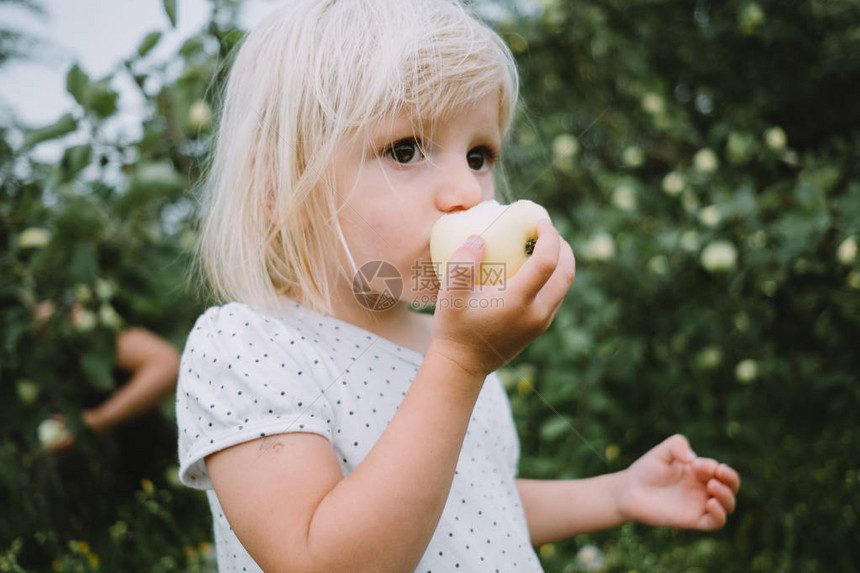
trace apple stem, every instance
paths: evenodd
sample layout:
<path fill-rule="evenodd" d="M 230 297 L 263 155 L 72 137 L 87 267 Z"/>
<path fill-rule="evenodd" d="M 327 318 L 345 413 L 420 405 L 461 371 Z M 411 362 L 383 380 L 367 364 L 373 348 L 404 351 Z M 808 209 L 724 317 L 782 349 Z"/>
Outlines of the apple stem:
<path fill-rule="evenodd" d="M 529 256 L 533 254 L 536 243 L 536 239 L 532 239 L 528 240 L 525 246 L 525 251 L 526 255 L 530 255 Z"/>

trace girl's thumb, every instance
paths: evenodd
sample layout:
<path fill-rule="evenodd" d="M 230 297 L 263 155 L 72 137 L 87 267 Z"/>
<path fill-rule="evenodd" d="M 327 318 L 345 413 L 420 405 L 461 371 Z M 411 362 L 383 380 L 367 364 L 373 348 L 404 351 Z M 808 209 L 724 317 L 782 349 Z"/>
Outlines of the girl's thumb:
<path fill-rule="evenodd" d="M 484 239 L 478 235 L 471 235 L 451 256 L 444 270 L 449 280 L 448 284 L 456 283 L 461 284 L 467 282 L 471 285 L 477 281 L 484 250 Z"/>
<path fill-rule="evenodd" d="M 479 235 L 470 235 L 460 250 L 465 249 L 477 253 L 482 253 L 484 244 L 484 239 Z"/>

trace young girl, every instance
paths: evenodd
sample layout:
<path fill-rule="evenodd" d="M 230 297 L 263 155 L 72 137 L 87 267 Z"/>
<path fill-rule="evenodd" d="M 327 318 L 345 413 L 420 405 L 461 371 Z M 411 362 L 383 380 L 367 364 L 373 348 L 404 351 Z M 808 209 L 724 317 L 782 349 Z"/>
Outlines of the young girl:
<path fill-rule="evenodd" d="M 184 351 L 177 398 L 181 476 L 185 484 L 206 490 L 211 503 L 220 571 L 540 571 L 533 546 L 633 520 L 662 525 L 707 529 L 720 528 L 734 507 L 739 477 L 726 465 L 695 456 L 684 438 L 676 435 L 657 446 L 625 471 L 585 480 L 549 482 L 517 480 L 518 444 L 509 406 L 496 371 L 548 327 L 574 279 L 574 254 L 548 220 L 540 222 L 534 254 L 503 287 L 455 288 L 428 279 L 430 228 L 444 214 L 463 210 L 494 197 L 493 168 L 517 101 L 517 76 L 510 53 L 496 35 L 453 0 L 295 0 L 276 12 L 245 39 L 230 73 L 211 173 L 206 185 L 200 256 L 210 284 L 226 304 L 209 309 L 196 323 Z M 395 298 L 387 310 L 370 310 L 367 297 L 354 295 L 354 275 L 387 268 L 359 289 Z M 454 254 L 455 271 L 474 269 L 484 249 L 474 236 Z M 438 296 L 434 315 L 411 312 L 412 302 Z"/>

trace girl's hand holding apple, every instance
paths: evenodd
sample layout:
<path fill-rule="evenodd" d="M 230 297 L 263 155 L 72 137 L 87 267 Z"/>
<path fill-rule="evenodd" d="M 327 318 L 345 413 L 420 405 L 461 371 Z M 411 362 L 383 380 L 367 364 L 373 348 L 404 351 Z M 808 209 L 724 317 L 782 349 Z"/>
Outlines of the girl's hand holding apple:
<path fill-rule="evenodd" d="M 440 247 L 440 230 L 446 230 L 445 216 L 434 228 L 430 246 L 435 262 L 443 271 L 434 320 L 434 338 L 429 352 L 439 352 L 457 363 L 466 371 L 483 378 L 510 360 L 549 327 L 575 277 L 575 262 L 571 246 L 562 239 L 547 217 L 544 209 L 532 203 L 520 201 L 492 218 L 493 205 L 482 204 L 453 216 L 466 219 L 448 227 L 459 241 L 463 234 L 482 235 L 488 238 L 468 241 L 443 260 L 440 252 L 450 251 Z M 512 263 L 516 276 L 509 272 L 503 284 L 478 285 L 482 263 Z M 490 260 L 486 253 L 501 253 L 502 260 Z M 479 214 L 469 223 L 468 214 L 474 210 Z M 513 247 L 500 244 L 506 241 L 517 245 Z"/>

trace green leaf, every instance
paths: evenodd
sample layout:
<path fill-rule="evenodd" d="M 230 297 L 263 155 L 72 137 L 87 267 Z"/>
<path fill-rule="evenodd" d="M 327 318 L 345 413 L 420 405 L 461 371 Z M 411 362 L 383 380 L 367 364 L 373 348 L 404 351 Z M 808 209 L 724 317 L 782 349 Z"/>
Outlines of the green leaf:
<path fill-rule="evenodd" d="M 13 156 L 13 150 L 6 139 L 6 134 L 5 130 L 0 130 L 0 164 Z"/>
<path fill-rule="evenodd" d="M 841 171 L 836 165 L 828 165 L 817 169 L 808 169 L 803 171 L 800 175 L 800 182 L 808 184 L 821 193 L 826 194 L 833 190 L 841 176 Z"/>
<path fill-rule="evenodd" d="M 756 197 L 754 189 L 750 184 L 746 183 L 736 189 L 732 197 L 731 201 L 727 207 L 728 214 L 740 217 L 748 217 L 755 214 L 757 209 Z"/>
<path fill-rule="evenodd" d="M 540 436 L 543 441 L 553 441 L 569 434 L 573 432 L 573 428 L 570 417 L 566 416 L 557 415 L 544 422 L 540 429 Z"/>
<path fill-rule="evenodd" d="M 558 471 L 558 465 L 557 460 L 534 456 L 524 456 L 521 462 L 521 473 L 524 477 L 537 478 L 550 478 L 555 477 Z"/>
<path fill-rule="evenodd" d="M 150 151 L 157 147 L 164 137 L 165 130 L 165 126 L 155 122 L 151 122 L 144 125 L 143 135 L 137 145 L 139 151 L 142 157 Z"/>
<path fill-rule="evenodd" d="M 171 27 L 176 28 L 176 18 L 177 4 L 176 0 L 163 0 L 164 9 L 171 23 Z"/>
<path fill-rule="evenodd" d="M 94 83 L 76 64 L 67 73 L 66 86 L 67 90 L 86 111 L 102 119 L 109 117 L 117 110 L 118 93 L 111 89 L 110 85 L 112 77 L 108 76 Z"/>
<path fill-rule="evenodd" d="M 180 54 L 187 59 L 199 53 L 203 52 L 204 46 L 202 39 L 198 37 L 192 37 L 185 42 L 181 47 L 179 51 Z"/>
<path fill-rule="evenodd" d="M 146 56 L 158 43 L 162 36 L 162 32 L 158 31 L 148 33 L 138 48 L 138 55 L 142 57 Z"/>
<path fill-rule="evenodd" d="M 113 385 L 112 371 L 114 364 L 111 356 L 104 352 L 97 351 L 85 354 L 81 360 L 81 368 L 87 379 L 90 386 L 97 389 L 106 391 L 112 389 Z"/>
<path fill-rule="evenodd" d="M 163 199 L 181 191 L 186 187 L 186 180 L 174 168 L 169 162 L 150 162 L 140 164 L 130 175 L 125 193 L 116 201 L 115 206 L 118 214 L 125 215 L 138 208 L 162 203 Z"/>
<path fill-rule="evenodd" d="M 142 163 L 136 168 L 129 181 L 129 191 L 135 191 L 144 190 L 156 193 L 167 193 L 182 189 L 185 184 L 185 179 L 174 169 L 172 164 L 168 162 L 154 162 L 152 163 Z"/>
<path fill-rule="evenodd" d="M 86 109 L 101 119 L 105 119 L 114 114 L 117 110 L 118 93 L 114 91 L 110 88 L 110 78 L 106 78 L 91 85 L 88 93 Z"/>
<path fill-rule="evenodd" d="M 79 283 L 87 283 L 94 279 L 97 273 L 98 266 L 96 249 L 92 243 L 86 242 L 81 242 L 76 245 L 72 253 L 68 269 L 70 278 Z"/>
<path fill-rule="evenodd" d="M 42 142 L 60 137 L 76 130 L 78 126 L 77 122 L 71 114 L 67 113 L 56 122 L 48 126 L 33 130 L 28 130 L 25 134 L 24 143 L 24 147 L 31 147 Z"/>
<path fill-rule="evenodd" d="M 774 230 L 783 238 L 783 244 L 780 253 L 784 260 L 789 260 L 806 253 L 812 252 L 830 225 L 831 219 L 826 210 L 812 213 L 797 212 L 788 214 L 783 220 L 774 225 Z"/>
<path fill-rule="evenodd" d="M 848 189 L 844 196 L 834 203 L 842 215 L 842 219 L 845 223 L 845 231 L 848 233 L 853 233 L 860 230 L 860 182 L 852 182 L 848 187 Z"/>
<path fill-rule="evenodd" d="M 68 72 L 66 80 L 66 89 L 75 99 L 82 106 L 86 107 L 87 96 L 90 84 L 90 79 L 81 69 L 76 63 Z"/>
<path fill-rule="evenodd" d="M 85 144 L 67 148 L 64 153 L 58 165 L 59 176 L 61 181 L 66 182 L 70 181 L 73 177 L 90 163 L 92 149 L 89 144 Z"/>
<path fill-rule="evenodd" d="M 73 197 L 63 210 L 57 213 L 54 223 L 56 240 L 61 244 L 70 245 L 76 241 L 93 241 L 97 240 L 107 224 L 107 219 L 98 203 L 89 197 Z"/>

